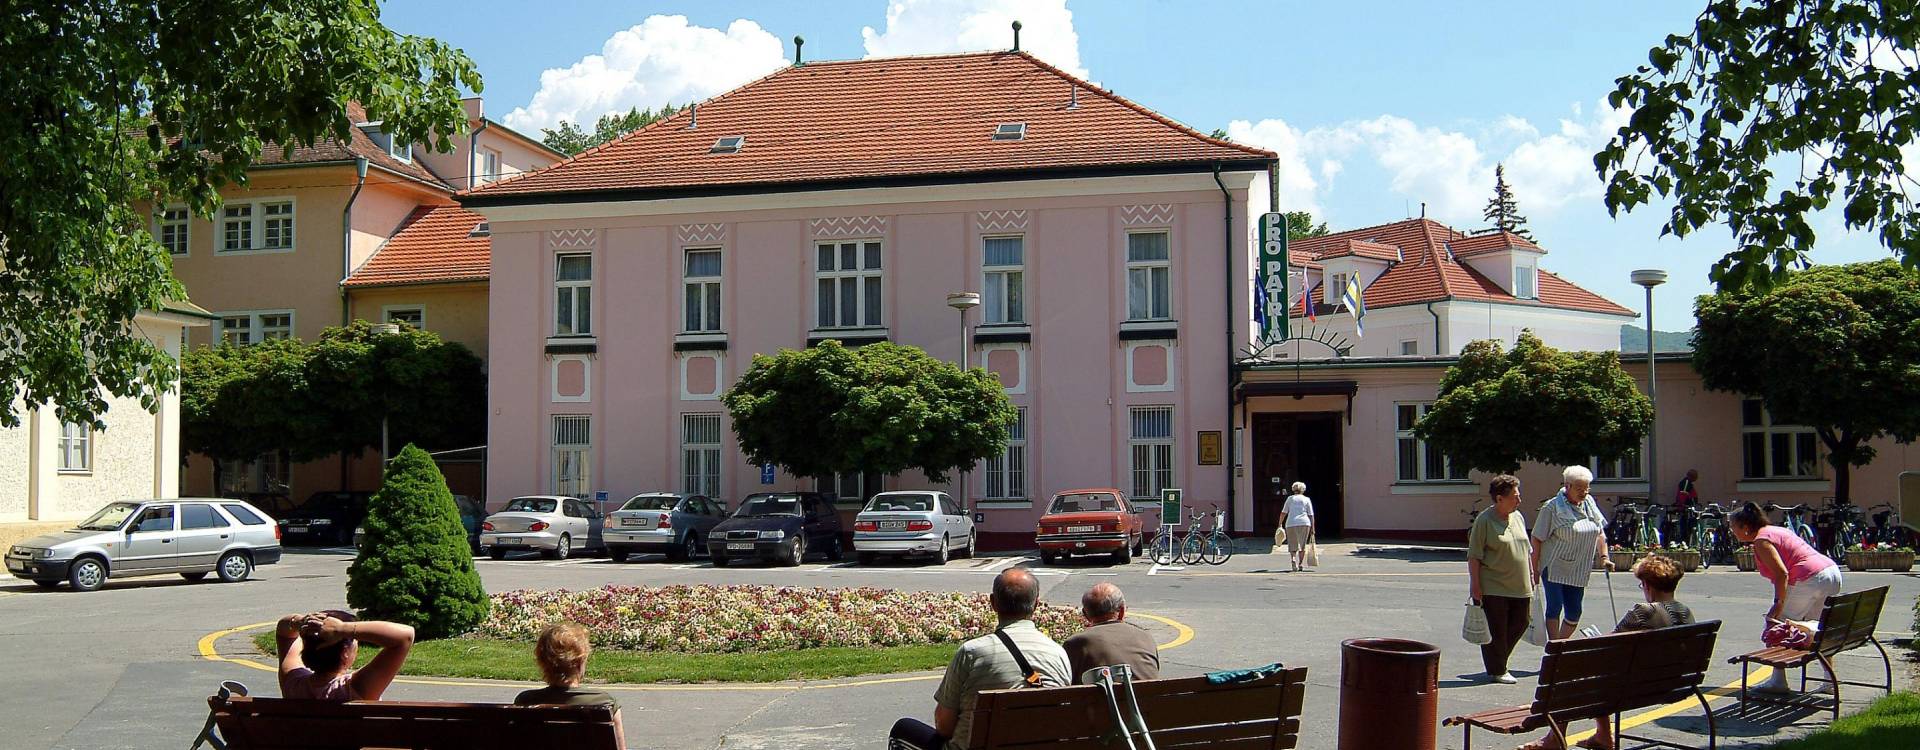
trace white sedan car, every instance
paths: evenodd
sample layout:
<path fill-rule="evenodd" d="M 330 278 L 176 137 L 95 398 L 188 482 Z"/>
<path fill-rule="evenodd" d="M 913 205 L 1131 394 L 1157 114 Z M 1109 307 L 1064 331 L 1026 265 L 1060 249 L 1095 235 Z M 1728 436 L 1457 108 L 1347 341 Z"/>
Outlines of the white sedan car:
<path fill-rule="evenodd" d="M 494 560 L 502 559 L 512 550 L 537 550 L 548 559 L 567 559 L 576 550 L 602 548 L 603 514 L 589 502 L 566 496 L 525 496 L 512 499 L 502 510 L 487 517 L 481 524 L 479 543 Z"/>
<path fill-rule="evenodd" d="M 870 564 L 882 555 L 898 556 L 929 555 L 941 563 L 954 556 L 971 557 L 976 549 L 977 536 L 971 515 L 947 493 L 934 491 L 894 491 L 877 494 L 856 517 L 854 525 L 854 546 L 859 563 Z"/>

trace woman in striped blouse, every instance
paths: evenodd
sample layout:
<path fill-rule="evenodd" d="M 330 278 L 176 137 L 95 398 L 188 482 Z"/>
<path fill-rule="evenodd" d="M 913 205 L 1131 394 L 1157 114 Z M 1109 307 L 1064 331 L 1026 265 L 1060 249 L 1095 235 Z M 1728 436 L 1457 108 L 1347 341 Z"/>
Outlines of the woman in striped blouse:
<path fill-rule="evenodd" d="M 1534 583 L 1542 586 L 1545 597 L 1545 627 L 1550 639 L 1567 639 L 1577 630 L 1582 613 L 1585 589 L 1596 560 L 1610 570 L 1613 566 L 1608 554 L 1604 518 L 1595 501 L 1587 492 L 1592 480 L 1592 473 L 1583 466 L 1568 466 L 1563 472 L 1563 489 L 1544 505 L 1536 517 L 1532 532 L 1533 558 L 1543 566 L 1534 570 Z"/>

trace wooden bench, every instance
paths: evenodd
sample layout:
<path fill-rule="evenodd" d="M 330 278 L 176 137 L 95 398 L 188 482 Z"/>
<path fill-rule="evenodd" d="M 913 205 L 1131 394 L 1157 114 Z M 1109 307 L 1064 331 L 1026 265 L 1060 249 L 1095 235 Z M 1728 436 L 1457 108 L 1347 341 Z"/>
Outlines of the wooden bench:
<path fill-rule="evenodd" d="M 1883 587 L 1828 598 L 1822 610 L 1819 629 L 1807 649 L 1771 647 L 1732 657 L 1728 662 L 1742 664 L 1740 703 L 1743 715 L 1748 702 L 1782 705 L 1803 706 L 1803 702 L 1789 699 L 1749 696 L 1748 671 L 1755 664 L 1781 669 L 1801 668 L 1801 691 L 1805 692 L 1808 681 L 1828 683 L 1831 696 L 1815 705 L 1830 711 L 1836 721 L 1841 713 L 1840 685 L 1849 685 L 1879 688 L 1890 692 L 1893 686 L 1890 656 L 1874 635 L 1889 588 Z M 1835 655 L 1869 644 L 1878 649 L 1885 668 L 1885 682 L 1880 684 L 1839 680 L 1832 660 Z M 1807 666 L 1815 661 L 1823 667 L 1827 677 L 1808 677 Z"/>
<path fill-rule="evenodd" d="M 1203 747 L 1218 750 L 1278 750 L 1297 747 L 1307 669 L 1296 666 L 1243 682 L 1212 684 L 1205 676 L 1133 682 L 1134 692 L 1154 744 L 1162 750 Z M 1047 750 L 1112 750 L 1125 747 L 1101 689 L 1093 684 L 1053 688 L 984 691 L 979 695 L 972 719 L 969 750 L 1018 750 L 1038 747 Z"/>
<path fill-rule="evenodd" d="M 567 748 L 571 750 L 613 750 L 621 746 L 614 723 L 612 706 L 518 706 L 498 704 L 378 701 L 341 703 L 309 700 L 211 696 L 208 701 L 225 746 L 234 750 L 334 750 L 370 748 L 405 748 L 413 750 L 527 750 L 531 748 Z"/>
<path fill-rule="evenodd" d="M 1720 621 L 1711 621 L 1690 625 L 1550 642 L 1547 646 L 1533 703 L 1444 719 L 1443 726 L 1462 726 L 1466 750 L 1472 750 L 1472 730 L 1476 727 L 1501 734 L 1512 735 L 1549 728 L 1567 748 L 1573 746 L 1564 735 L 1569 722 L 1588 719 L 1612 721 L 1616 742 L 1627 740 L 1673 747 L 1686 747 L 1668 742 L 1620 733 L 1621 713 L 1664 705 L 1693 696 L 1705 710 L 1708 723 L 1708 748 L 1715 748 L 1717 729 L 1712 709 L 1700 689 L 1711 661 Z"/>

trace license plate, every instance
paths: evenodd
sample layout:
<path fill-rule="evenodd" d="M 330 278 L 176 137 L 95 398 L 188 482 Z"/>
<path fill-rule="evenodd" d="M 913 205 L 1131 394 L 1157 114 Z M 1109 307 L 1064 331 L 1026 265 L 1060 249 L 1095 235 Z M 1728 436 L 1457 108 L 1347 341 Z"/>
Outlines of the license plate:
<path fill-rule="evenodd" d="M 625 527 L 647 528 L 650 524 L 650 519 L 640 518 L 622 518 L 621 525 Z"/>
<path fill-rule="evenodd" d="M 519 544 L 521 540 L 515 537 L 502 537 L 498 539 L 497 544 L 506 545 L 514 545 Z"/>
<path fill-rule="evenodd" d="M 1083 526 L 1070 526 L 1066 529 L 1068 533 L 1097 532 L 1101 529 L 1096 525 L 1085 525 Z"/>
<path fill-rule="evenodd" d="M 309 530 L 307 526 L 289 526 L 285 529 L 289 533 L 305 533 Z"/>
<path fill-rule="evenodd" d="M 753 542 L 732 542 L 727 545 L 728 550 L 750 550 L 754 549 L 755 545 Z"/>
<path fill-rule="evenodd" d="M 904 530 L 907 525 L 907 521 L 881 521 L 878 527 L 882 530 L 893 531 Z"/>
<path fill-rule="evenodd" d="M 31 572 L 28 566 L 11 560 L 7 560 L 7 567 L 9 571 L 20 571 Z"/>

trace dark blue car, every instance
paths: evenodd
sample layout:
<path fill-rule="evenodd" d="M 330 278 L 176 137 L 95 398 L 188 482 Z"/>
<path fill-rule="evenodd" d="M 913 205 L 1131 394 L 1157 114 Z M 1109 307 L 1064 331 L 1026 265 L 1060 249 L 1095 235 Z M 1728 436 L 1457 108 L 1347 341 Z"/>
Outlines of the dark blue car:
<path fill-rule="evenodd" d="M 820 551 L 830 560 L 841 560 L 844 555 L 841 522 L 831 495 L 814 492 L 787 492 L 783 493 L 756 493 L 745 498 L 733 516 L 713 528 L 708 538 L 708 550 L 716 567 L 724 567 L 734 560 L 774 561 L 785 566 L 797 566 L 811 552 Z"/>

